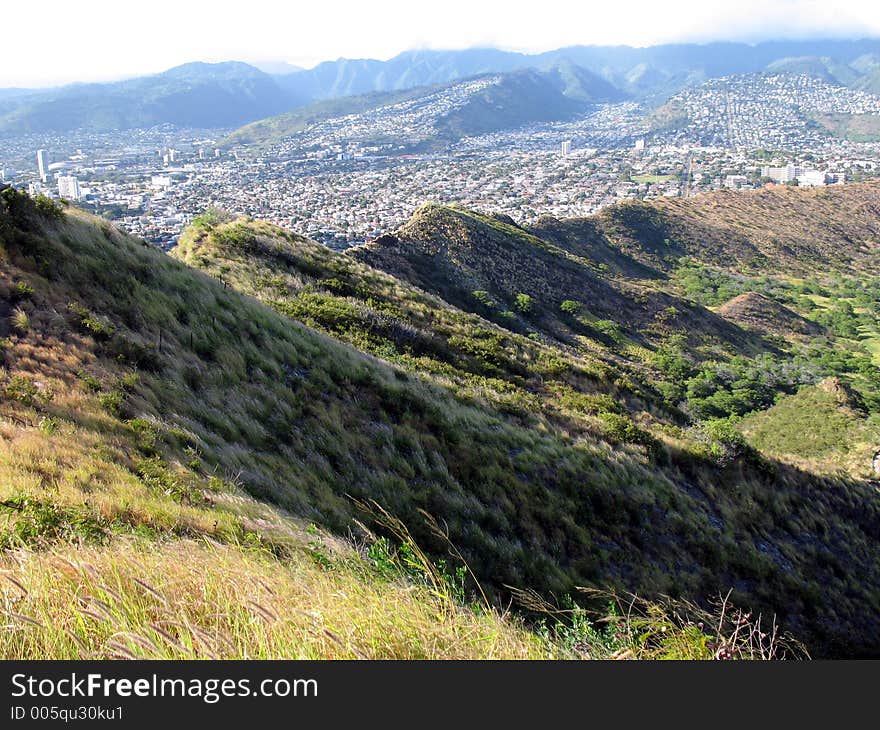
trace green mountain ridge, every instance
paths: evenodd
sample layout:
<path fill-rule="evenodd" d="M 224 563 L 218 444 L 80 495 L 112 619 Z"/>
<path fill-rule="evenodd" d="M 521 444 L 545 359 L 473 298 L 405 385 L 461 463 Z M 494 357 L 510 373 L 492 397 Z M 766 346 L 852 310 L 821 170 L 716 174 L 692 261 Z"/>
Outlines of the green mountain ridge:
<path fill-rule="evenodd" d="M 818 655 L 870 655 L 880 651 L 877 494 L 867 481 L 816 475 L 761 457 L 726 431 L 695 429 L 653 383 L 664 360 L 641 358 L 615 332 L 582 333 L 582 348 L 564 344 L 524 306 L 513 318 L 464 311 L 408 280 L 367 266 L 357 250 L 341 255 L 271 225 L 210 214 L 196 221 L 175 252 L 189 267 L 79 211 L 55 212 L 5 191 L 0 228 L 6 326 L 3 416 L 6 429 L 44 451 L 76 433 L 56 467 L 18 460 L 14 449 L 0 466 L 22 470 L 28 479 L 6 484 L 3 499 L 10 504 L 57 502 L 56 509 L 78 510 L 80 524 L 104 523 L 176 535 L 213 534 L 217 540 L 240 529 L 235 513 L 211 526 L 195 483 L 215 477 L 249 495 L 341 533 L 363 516 L 349 498 L 373 500 L 405 523 L 417 541 L 438 558 L 448 551 L 420 510 L 436 518 L 489 594 L 504 602 L 511 586 L 561 597 L 584 585 L 705 600 L 733 588 L 734 602 L 778 618 Z M 395 238 L 456 253 L 462 226 L 478 250 L 521 251 L 576 267 L 583 290 L 604 280 L 578 257 L 507 222 L 458 209 L 424 208 Z M 116 435 L 95 452 L 115 467 L 103 483 L 77 465 L 107 432 Z M 659 281 L 603 281 L 619 306 Z M 665 354 L 679 329 L 672 316 L 641 348 Z M 178 499 L 161 520 L 143 509 L 144 500 L 161 500 L 164 488 Z M 732 360 L 739 343 L 736 337 L 717 343 L 693 342 Z M 621 261 L 636 254 L 633 227 L 618 239 Z M 129 481 L 148 496 L 119 500 L 116 478 Z M 673 297 L 669 300 L 712 323 L 719 321 L 708 309 Z M 652 260 L 654 240 L 644 238 L 644 260 Z M 511 273 L 498 281 L 520 286 Z"/>
<path fill-rule="evenodd" d="M 398 231 L 348 251 L 349 255 L 417 284 L 462 308 L 484 312 L 484 307 L 474 297 L 474 290 L 484 291 L 508 311 L 516 312 L 517 295 L 524 294 L 530 298 L 529 311 L 522 313 L 548 333 L 563 341 L 572 333 L 571 322 L 559 308 L 565 300 L 576 301 L 597 318 L 617 320 L 630 336 L 651 339 L 651 328 L 671 306 L 694 337 L 728 340 L 748 350 L 746 334 L 704 309 L 634 280 L 608 278 L 594 260 L 581 257 L 517 227 L 465 209 L 427 205 L 423 207 Z"/>

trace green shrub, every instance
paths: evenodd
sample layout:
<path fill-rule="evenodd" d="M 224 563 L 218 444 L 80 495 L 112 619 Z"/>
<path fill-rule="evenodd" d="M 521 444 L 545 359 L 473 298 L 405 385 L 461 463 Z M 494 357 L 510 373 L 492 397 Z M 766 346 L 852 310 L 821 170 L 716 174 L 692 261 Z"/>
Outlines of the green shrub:
<path fill-rule="evenodd" d="M 140 451 L 148 455 L 152 455 L 155 451 L 158 438 L 158 429 L 150 422 L 142 418 L 135 418 L 125 422 L 135 435 L 137 447 Z"/>
<path fill-rule="evenodd" d="M 100 543 L 105 541 L 110 523 L 81 508 L 63 506 L 28 495 L 18 495 L 0 502 L 0 507 L 12 513 L 15 517 L 10 528 L 0 533 L 0 549 L 7 550 L 19 548 L 23 545 L 43 546 L 49 541 L 64 539 L 81 539 L 87 542 Z"/>
<path fill-rule="evenodd" d="M 27 313 L 22 308 L 17 308 L 12 312 L 11 320 L 12 326 L 21 333 L 27 332 L 30 328 L 30 319 Z"/>
<path fill-rule="evenodd" d="M 613 442 L 637 444 L 647 447 L 648 451 L 653 454 L 659 447 L 657 440 L 649 433 L 638 427 L 628 416 L 614 412 L 602 412 L 598 414 L 602 426 L 602 434 L 605 439 Z"/>
<path fill-rule="evenodd" d="M 488 292 L 483 290 L 476 290 L 472 292 L 473 298 L 480 304 L 486 307 L 491 307 L 495 305 L 491 298 Z"/>
<path fill-rule="evenodd" d="M 8 397 L 28 405 L 33 405 L 39 392 L 35 384 L 25 376 L 19 375 L 11 377 L 5 388 L 5 392 Z"/>
<path fill-rule="evenodd" d="M 532 310 L 533 302 L 532 297 L 524 293 L 520 293 L 516 295 L 514 306 L 516 310 L 523 314 L 527 314 Z"/>
<path fill-rule="evenodd" d="M 34 293 L 34 288 L 26 282 L 22 280 L 18 280 L 12 287 L 10 294 L 11 301 L 15 303 L 32 297 Z"/>
<path fill-rule="evenodd" d="M 86 387 L 92 392 L 96 393 L 101 391 L 102 387 L 100 381 L 83 370 L 79 370 L 77 374 L 80 380 L 82 380 Z"/>
<path fill-rule="evenodd" d="M 612 320 L 599 320 L 591 324 L 594 329 L 614 342 L 619 343 L 623 337 L 621 326 Z"/>
<path fill-rule="evenodd" d="M 198 506 L 206 503 L 207 499 L 199 488 L 198 481 L 188 475 L 181 473 L 176 475 L 157 455 L 141 460 L 137 465 L 137 473 L 143 484 L 152 490 L 170 497 L 181 503 Z"/>
<path fill-rule="evenodd" d="M 736 427 L 737 419 L 729 418 L 711 419 L 698 424 L 693 430 L 697 443 L 701 445 L 703 453 L 720 466 L 724 466 L 744 456 L 756 456 L 743 435 Z"/>
<path fill-rule="evenodd" d="M 108 340 L 113 334 L 115 330 L 113 326 L 104 319 L 100 318 L 87 308 L 75 302 L 71 302 L 68 306 L 70 310 L 78 317 L 78 324 L 82 332 L 92 335 L 97 340 Z"/>
<path fill-rule="evenodd" d="M 34 200 L 34 205 L 36 210 L 42 217 L 51 221 L 59 221 L 63 218 L 64 212 L 62 207 L 46 196 L 42 195 L 38 195 Z"/>

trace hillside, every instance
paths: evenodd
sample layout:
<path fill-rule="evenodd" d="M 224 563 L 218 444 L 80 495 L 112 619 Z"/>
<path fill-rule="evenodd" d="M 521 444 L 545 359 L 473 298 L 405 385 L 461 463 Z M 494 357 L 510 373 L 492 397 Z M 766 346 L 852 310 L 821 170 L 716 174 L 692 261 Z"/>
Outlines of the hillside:
<path fill-rule="evenodd" d="M 748 417 L 741 423 L 741 429 L 750 441 L 763 451 L 802 467 L 825 472 L 832 472 L 843 469 L 852 474 L 864 478 L 876 477 L 872 462 L 873 457 L 880 447 L 880 422 L 875 414 L 870 419 L 860 398 L 836 379 L 829 378 L 814 386 L 805 387 L 796 394 L 784 398 L 771 408 Z"/>
<path fill-rule="evenodd" d="M 289 136 L 303 131 L 312 125 L 322 122 L 326 119 L 354 114 L 358 114 L 418 97 L 422 94 L 422 89 L 413 91 L 401 92 L 377 92 L 314 103 L 282 114 L 250 123 L 234 131 L 224 139 L 223 144 L 229 146 L 240 144 L 268 145 Z"/>
<path fill-rule="evenodd" d="M 585 110 L 584 103 L 596 100 L 586 84 L 573 83 L 569 86 L 563 81 L 529 70 L 508 73 L 499 78 L 497 82 L 480 90 L 469 98 L 465 104 L 442 115 L 435 124 L 441 137 L 455 140 L 466 136 L 479 135 L 522 126 L 538 122 L 560 121 L 573 117 L 579 112 Z M 614 96 L 614 89 L 598 89 L 598 97 L 604 101 L 610 96 Z M 577 95 L 578 99 L 566 97 L 567 90 Z"/>
<path fill-rule="evenodd" d="M 626 254 L 648 265 L 668 270 L 675 257 L 687 255 L 706 263 L 740 271 L 744 273 L 784 271 L 809 275 L 816 271 L 836 270 L 876 275 L 880 266 L 877 255 L 880 236 L 880 184 L 870 183 L 810 189 L 797 189 L 781 186 L 755 191 L 736 192 L 724 191 L 688 198 L 666 198 L 653 203 L 633 202 L 607 208 L 595 217 L 599 226 Z"/>
<path fill-rule="evenodd" d="M 460 208 L 425 205 L 398 231 L 349 250 L 348 254 L 435 293 L 460 308 L 485 314 L 487 309 L 496 308 L 500 313 L 509 312 L 509 321 L 526 320 L 561 341 L 566 341 L 584 325 L 560 309 L 565 301 L 577 302 L 580 314 L 594 320 L 614 320 L 634 339 L 656 340 L 665 333 L 666 320 L 663 315 L 671 306 L 676 312 L 672 326 L 689 331 L 694 340 L 731 341 L 748 350 L 748 335 L 705 309 L 657 289 L 630 280 L 606 278 L 595 260 L 575 254 L 575 247 L 561 248 L 511 223 Z M 476 291 L 483 291 L 492 303 L 488 305 Z M 618 260 L 624 258 L 618 249 Z"/>
<path fill-rule="evenodd" d="M 471 77 L 446 83 L 394 91 L 372 92 L 343 98 L 320 101 L 290 112 L 247 125 L 235 131 L 224 140 L 224 145 L 246 144 L 273 145 L 293 135 L 309 131 L 317 133 L 347 122 L 354 125 L 345 137 L 373 143 L 392 141 L 399 145 L 417 140 L 432 146 L 442 146 L 466 136 L 516 128 L 529 123 L 566 120 L 590 108 L 591 104 L 620 97 L 619 93 L 600 79 L 583 70 L 568 69 L 565 73 L 559 70 L 545 73 L 529 70 Z"/>
<path fill-rule="evenodd" d="M 796 64 L 762 72 L 712 78 L 688 86 L 665 100 L 648 118 L 653 128 L 668 134 L 675 131 L 678 141 L 701 145 L 774 149 L 823 144 L 832 135 L 847 135 L 846 127 L 820 122 L 838 117 L 867 119 L 880 117 L 880 98 L 853 82 L 845 86 L 826 69 L 800 68 Z M 860 76 L 846 66 L 847 72 L 836 70 L 840 77 Z"/>
<path fill-rule="evenodd" d="M 805 74 L 832 84 L 851 85 L 856 84 L 863 76 L 856 68 L 828 57 L 803 56 L 792 58 L 783 58 L 769 64 L 766 68 L 767 73 L 784 73 Z"/>
<path fill-rule="evenodd" d="M 0 107 L 0 135 L 31 133 L 64 132 L 79 129 L 95 132 L 143 127 L 167 123 L 185 127 L 229 127 L 273 115 L 297 105 L 295 97 L 283 91 L 270 76 L 246 64 L 229 62 L 216 64 L 192 63 L 177 67 L 157 75 L 106 84 L 79 84 L 13 98 Z"/>
<path fill-rule="evenodd" d="M 590 398 L 604 390 L 633 403 L 650 396 L 633 383 L 630 388 L 618 388 L 611 383 L 628 369 L 615 361 L 611 354 L 598 348 L 587 361 L 526 336 L 514 326 L 503 327 L 455 307 L 417 287 L 314 242 L 265 223 L 229 219 L 217 213 L 209 213 L 194 222 L 172 255 L 217 277 L 279 311 L 417 374 L 433 374 L 461 395 L 492 404 L 511 413 L 526 413 L 528 404 L 546 393 L 546 380 Z M 555 408 L 546 408 L 545 415 L 552 418 L 561 416 Z M 580 415 L 589 421 L 589 412 Z"/>
<path fill-rule="evenodd" d="M 397 279 L 394 300 L 388 298 L 390 279 L 373 270 L 353 264 L 348 256 L 336 254 L 264 224 L 231 221 L 206 224 L 196 228 L 182 244 L 180 254 L 186 259 L 222 277 L 233 286 L 242 286 L 280 311 L 302 319 L 390 359 L 415 374 L 440 373 L 462 395 L 472 396 L 475 391 L 466 367 L 448 367 L 457 360 L 447 358 L 443 371 L 437 352 L 425 352 L 413 358 L 413 349 L 421 347 L 412 332 L 402 339 L 375 315 L 381 311 L 398 320 L 396 331 L 405 325 L 425 327 L 425 314 L 412 304 L 400 307 L 409 297 L 425 297 L 416 290 L 406 295 L 407 287 Z M 570 378 L 561 392 L 558 386 L 542 387 L 529 374 L 512 377 L 510 360 L 494 370 L 510 385 L 515 385 L 523 397 L 517 397 L 518 411 L 540 409 L 550 423 L 597 438 L 589 413 L 596 413 L 607 423 L 614 419 L 601 413 L 602 391 L 610 393 L 606 378 L 586 387 L 586 397 L 577 395 L 577 388 L 583 391 L 585 383 Z M 436 300 L 430 304 L 437 333 L 443 333 L 453 309 Z M 569 408 L 579 401 L 595 403 L 580 414 L 568 412 L 564 422 L 553 411 L 568 401 Z M 511 404 L 492 392 L 501 385 L 484 381 L 482 398 L 508 409 Z M 467 352 L 478 342 L 468 343 L 460 334 L 467 331 L 459 327 L 459 335 L 447 338 L 454 351 Z M 632 409 L 645 408 L 646 393 L 629 402 Z M 495 353 L 501 353 L 520 340 L 507 333 L 508 343 Z M 468 321 L 459 312 L 456 316 L 462 325 Z M 438 230 L 437 237 L 447 237 L 447 231 Z M 504 338 L 495 336 L 497 342 L 504 343 Z M 556 357 L 565 358 L 565 352 L 559 352 Z M 548 372 L 541 379 L 554 378 Z M 480 348 L 481 358 L 487 350 Z"/>
<path fill-rule="evenodd" d="M 767 334 L 774 334 L 782 336 L 801 335 L 819 335 L 823 330 L 818 324 L 803 317 L 782 304 L 759 293 L 748 292 L 734 297 L 716 310 L 719 315 L 742 326 L 752 328 Z"/>
<path fill-rule="evenodd" d="M 550 343 L 533 344 L 337 253 L 263 224 L 209 217 L 199 221 L 179 255 L 223 280 L 200 273 L 94 219 L 5 192 L 0 227 L 6 327 L 3 411 L 4 541 L 32 549 L 49 540 L 72 596 L 90 573 L 65 545 L 80 539 L 90 545 L 87 561 L 99 575 L 110 561 L 131 567 L 142 549 L 155 594 L 173 596 L 234 564 L 236 576 L 268 575 L 277 560 L 295 577 L 245 610 L 270 618 L 298 601 L 293 586 L 299 579 L 332 590 L 314 567 L 338 561 L 306 527 L 311 521 L 339 535 L 356 528 L 354 517 L 387 535 L 388 521 L 361 511 L 351 499 L 373 500 L 399 519 L 434 558 L 446 558 L 452 543 L 492 600 L 508 601 L 510 586 L 563 597 L 583 585 L 705 601 L 732 588 L 735 603 L 778 617 L 818 655 L 864 655 L 878 652 L 878 495 L 863 481 L 812 475 L 756 456 L 724 431 L 683 428 L 676 415 L 636 382 L 644 365 L 625 370 L 610 347 L 579 362 Z M 418 629 L 368 619 L 369 609 L 397 594 L 343 552 L 353 602 L 373 588 L 353 629 L 321 623 L 300 635 L 301 651 L 349 656 L 383 632 L 388 636 L 369 655 L 406 655 L 393 639 Z M 515 626 L 496 631 L 498 654 L 534 655 L 532 639 Z M 463 651 L 454 637 L 486 630 L 454 610 L 440 650 Z M 18 613 L 50 616 L 49 594 L 32 585 Z M 123 624 L 125 651 L 143 653 L 144 637 Z M 402 614 L 413 620 L 432 604 L 417 591 Z M 111 629 L 82 637 L 73 616 L 67 630 L 93 648 Z M 29 623 L 21 641 L 40 642 L 43 630 Z M 169 575 L 180 549 L 197 557 Z M 436 319 L 440 333 L 459 332 L 432 342 L 426 323 Z M 127 567 L 119 575 L 128 596 L 136 571 Z M 254 652 L 278 656 L 280 645 L 258 644 Z M 223 595 L 239 607 L 243 582 Z M 440 522 L 447 537 L 440 539 L 421 509 Z M 179 540 L 213 540 L 202 553 Z M 39 561 L 18 563 L 36 581 Z M 67 652 L 75 654 L 77 641 L 59 633 Z M 148 641 L 168 643 L 152 628 Z M 234 552 L 251 544 L 260 554 Z M 242 647 L 252 635 L 234 635 Z"/>
<path fill-rule="evenodd" d="M 879 331 L 876 316 L 880 309 L 875 228 L 878 187 L 870 183 L 818 191 L 782 189 L 740 194 L 718 193 L 680 201 L 624 202 L 589 218 L 564 220 L 544 217 L 527 231 L 505 216 L 489 216 L 454 207 L 426 205 L 397 231 L 346 253 L 437 294 L 460 309 L 474 312 L 513 332 L 522 332 L 584 357 L 598 354 L 625 368 L 642 393 L 653 393 L 653 405 L 697 419 L 736 418 L 770 407 L 780 397 L 829 376 L 840 377 L 857 390 L 874 411 L 880 410 Z"/>
<path fill-rule="evenodd" d="M 872 114 L 821 114 L 814 117 L 818 123 L 839 138 L 855 142 L 880 142 L 880 116 Z"/>

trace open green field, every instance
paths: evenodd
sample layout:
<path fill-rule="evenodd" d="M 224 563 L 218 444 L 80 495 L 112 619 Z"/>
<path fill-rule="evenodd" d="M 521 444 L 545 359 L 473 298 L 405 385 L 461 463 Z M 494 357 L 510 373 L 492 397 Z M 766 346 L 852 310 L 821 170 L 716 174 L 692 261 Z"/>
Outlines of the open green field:
<path fill-rule="evenodd" d="M 632 176 L 631 179 L 633 182 L 641 184 L 652 183 L 667 182 L 674 179 L 675 175 L 642 175 L 640 176 Z"/>

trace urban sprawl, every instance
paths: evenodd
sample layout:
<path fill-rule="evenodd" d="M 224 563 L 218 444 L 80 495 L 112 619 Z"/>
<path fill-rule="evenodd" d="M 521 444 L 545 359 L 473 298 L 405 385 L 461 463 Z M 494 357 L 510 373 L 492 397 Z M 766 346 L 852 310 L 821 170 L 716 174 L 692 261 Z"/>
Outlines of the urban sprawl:
<path fill-rule="evenodd" d="M 167 249 L 173 246 L 188 221 L 211 207 L 279 224 L 339 249 L 369 240 L 402 224 L 420 204 L 427 200 L 504 213 L 525 224 L 545 214 L 560 217 L 585 216 L 620 199 L 689 196 L 713 189 L 752 189 L 771 184 L 828 185 L 874 176 L 880 161 L 880 144 L 837 139 L 810 119 L 817 114 L 880 115 L 880 98 L 798 75 L 756 75 L 719 79 L 679 93 L 658 112 L 648 112 L 632 102 L 599 105 L 573 121 L 537 124 L 519 129 L 459 139 L 440 148 L 422 143 L 434 133 L 432 125 L 491 80 L 461 82 L 429 97 L 317 123 L 268 147 L 223 144 L 230 130 L 198 130 L 163 127 L 102 134 L 32 135 L 0 140 L 0 182 L 73 202 L 111 219 L 130 232 Z"/>

